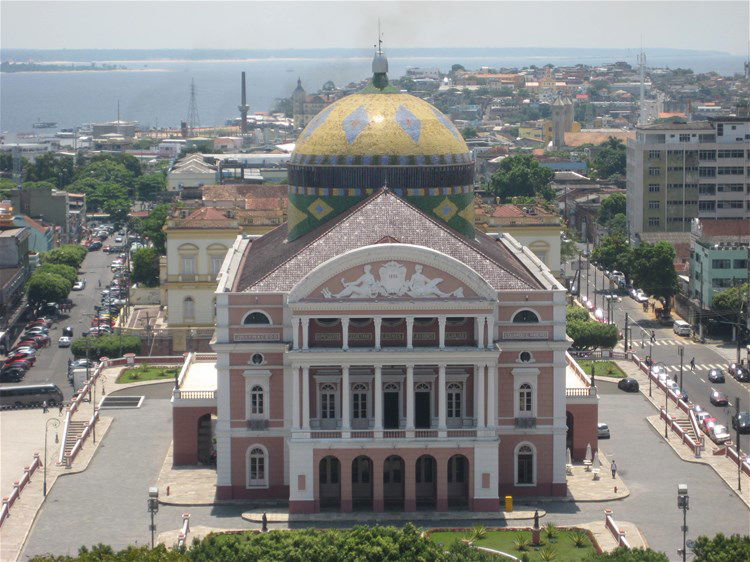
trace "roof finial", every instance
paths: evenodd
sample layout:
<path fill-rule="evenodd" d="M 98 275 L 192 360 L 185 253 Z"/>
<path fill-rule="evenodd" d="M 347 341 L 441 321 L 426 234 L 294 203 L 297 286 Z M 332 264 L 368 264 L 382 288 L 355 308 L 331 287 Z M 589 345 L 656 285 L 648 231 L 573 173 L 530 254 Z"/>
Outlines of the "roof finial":
<path fill-rule="evenodd" d="M 382 35 L 381 31 L 380 18 L 378 18 L 378 54 L 382 55 Z"/>
<path fill-rule="evenodd" d="M 389 191 L 389 189 L 387 181 L 387 169 L 384 178 L 383 191 Z"/>
<path fill-rule="evenodd" d="M 373 84 L 378 90 L 382 90 L 388 86 L 388 79 L 387 75 L 388 69 L 388 63 L 386 58 L 382 51 L 382 35 L 380 27 L 380 19 L 378 19 L 378 41 L 376 46 L 376 52 L 374 56 L 372 65 L 373 75 Z"/>

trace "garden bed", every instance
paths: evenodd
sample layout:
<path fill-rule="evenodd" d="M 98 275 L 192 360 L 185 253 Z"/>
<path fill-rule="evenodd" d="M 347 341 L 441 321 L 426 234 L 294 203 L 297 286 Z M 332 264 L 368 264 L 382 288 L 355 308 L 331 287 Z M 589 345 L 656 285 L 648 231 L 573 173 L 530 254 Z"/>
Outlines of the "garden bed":
<path fill-rule="evenodd" d="M 595 372 L 595 376 L 605 376 L 617 378 L 623 378 L 627 376 L 622 369 L 613 361 L 600 361 L 584 360 L 576 359 L 581 368 L 590 376 L 593 363 L 596 363 Z"/>
<path fill-rule="evenodd" d="M 164 367 L 144 365 L 139 366 L 122 370 L 116 380 L 116 384 L 123 384 L 137 382 L 156 380 L 165 380 L 174 379 L 179 372 L 179 368 L 169 367 Z"/>
<path fill-rule="evenodd" d="M 590 532 L 581 530 L 565 528 L 556 528 L 555 537 L 549 537 L 544 527 L 541 532 L 540 546 L 532 546 L 532 533 L 530 529 L 486 529 L 483 538 L 477 539 L 475 535 L 475 529 L 434 529 L 425 533 L 431 540 L 447 547 L 457 541 L 471 540 L 473 546 L 494 549 L 512 555 L 520 559 L 526 556 L 529 561 L 539 561 L 552 558 L 544 557 L 553 552 L 555 560 L 573 561 L 584 560 L 590 556 L 600 552 Z M 578 535 L 583 535 L 583 545 L 577 547 L 573 539 Z M 518 548 L 523 544 L 523 550 Z"/>

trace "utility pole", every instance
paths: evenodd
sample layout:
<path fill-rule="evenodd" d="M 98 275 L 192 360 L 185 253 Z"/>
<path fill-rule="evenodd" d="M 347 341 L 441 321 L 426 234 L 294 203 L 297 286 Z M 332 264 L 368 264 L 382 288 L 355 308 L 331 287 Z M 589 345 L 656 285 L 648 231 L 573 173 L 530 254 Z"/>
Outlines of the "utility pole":
<path fill-rule="evenodd" d="M 684 350 L 684 346 L 680 346 L 678 349 L 680 360 L 680 380 L 679 384 L 681 393 L 683 390 L 683 370 Z"/>
<path fill-rule="evenodd" d="M 740 454 L 740 440 L 739 421 L 738 417 L 740 410 L 740 398 L 736 396 L 735 401 L 735 419 L 737 420 L 736 427 L 736 449 L 738 464 L 738 491 L 742 490 L 741 486 L 742 472 L 742 464 Z"/>
<path fill-rule="evenodd" d="M 703 314 L 703 301 L 704 289 L 703 285 L 704 281 L 703 270 L 703 261 L 706 256 L 701 256 L 700 267 L 700 291 L 699 308 L 700 306 L 699 315 L 699 341 L 702 342 L 704 341 Z"/>
<path fill-rule="evenodd" d="M 593 290 L 594 294 L 594 310 L 596 310 L 597 304 L 597 292 L 596 294 L 597 288 L 597 269 L 598 268 L 594 267 L 594 286 Z"/>
<path fill-rule="evenodd" d="M 626 311 L 625 315 L 625 319 L 624 340 L 624 350 L 627 355 L 628 349 L 628 333 L 629 327 L 628 329 L 629 319 L 629 315 Z"/>

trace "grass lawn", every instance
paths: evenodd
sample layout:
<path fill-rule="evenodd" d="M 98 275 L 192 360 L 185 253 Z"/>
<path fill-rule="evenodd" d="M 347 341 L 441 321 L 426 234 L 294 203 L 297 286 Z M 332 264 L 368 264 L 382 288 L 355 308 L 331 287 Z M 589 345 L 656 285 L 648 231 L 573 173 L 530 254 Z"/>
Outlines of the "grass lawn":
<path fill-rule="evenodd" d="M 606 376 L 619 378 L 623 378 L 627 375 L 621 370 L 617 364 L 611 361 L 576 360 L 587 375 L 591 375 L 591 367 L 592 363 L 596 363 L 595 372 L 595 376 Z"/>
<path fill-rule="evenodd" d="M 552 542 L 546 538 L 546 534 L 542 532 L 542 545 L 538 547 L 529 546 L 525 551 L 518 551 L 513 541 L 521 534 L 531 542 L 531 531 L 516 531 L 512 530 L 494 531 L 488 530 L 485 538 L 473 543 L 477 546 L 487 547 L 507 553 L 520 558 L 526 553 L 530 561 L 542 560 L 539 555 L 540 548 L 551 547 L 557 555 L 555 559 L 562 561 L 572 561 L 583 560 L 596 552 L 587 535 L 585 547 L 576 547 L 572 539 L 573 531 L 559 530 L 556 539 Z M 449 545 L 455 541 L 468 538 L 472 531 L 461 532 L 457 531 L 436 531 L 429 535 L 430 539 L 444 545 Z"/>
<path fill-rule="evenodd" d="M 126 383 L 147 381 L 151 380 L 172 379 L 180 372 L 177 368 L 154 367 L 150 367 L 146 365 L 141 365 L 134 368 L 124 370 L 116 380 L 117 385 Z"/>

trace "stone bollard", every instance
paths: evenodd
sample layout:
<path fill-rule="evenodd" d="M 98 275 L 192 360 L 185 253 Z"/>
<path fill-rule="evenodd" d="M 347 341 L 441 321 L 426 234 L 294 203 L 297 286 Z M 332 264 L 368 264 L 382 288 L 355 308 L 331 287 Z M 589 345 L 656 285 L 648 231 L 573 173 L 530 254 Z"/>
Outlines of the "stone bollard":
<path fill-rule="evenodd" d="M 184 527 L 186 533 L 189 532 L 189 525 L 190 513 L 183 513 L 182 518 L 183 516 L 183 529 Z"/>

